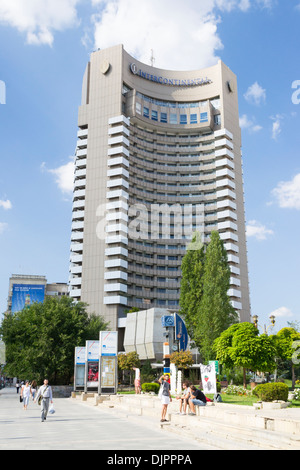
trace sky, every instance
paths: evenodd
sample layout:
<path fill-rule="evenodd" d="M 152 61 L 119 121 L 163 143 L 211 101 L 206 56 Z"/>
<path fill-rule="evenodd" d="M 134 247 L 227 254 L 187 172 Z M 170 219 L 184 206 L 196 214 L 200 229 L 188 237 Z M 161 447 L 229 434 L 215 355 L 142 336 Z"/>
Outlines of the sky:
<path fill-rule="evenodd" d="M 299 62 L 300 40 L 300 0 L 184 0 L 76 0 L 0 0 L 0 159 L 0 312 L 6 311 L 9 277 L 13 274 L 46 275 L 48 282 L 68 282 L 72 200 L 73 165 L 77 136 L 77 121 L 83 75 L 92 51 L 122 43 L 127 51 L 137 59 L 149 65 L 152 49 L 156 67 L 174 70 L 194 70 L 216 64 L 220 58 L 238 77 L 239 110 L 242 139 L 243 167 L 251 307 L 251 313 L 258 315 L 260 327 L 268 326 L 270 314 L 276 315 L 276 326 L 271 332 L 275 333 L 289 322 L 300 322 L 300 252 L 299 248 L 300 236 L 300 66 Z"/>

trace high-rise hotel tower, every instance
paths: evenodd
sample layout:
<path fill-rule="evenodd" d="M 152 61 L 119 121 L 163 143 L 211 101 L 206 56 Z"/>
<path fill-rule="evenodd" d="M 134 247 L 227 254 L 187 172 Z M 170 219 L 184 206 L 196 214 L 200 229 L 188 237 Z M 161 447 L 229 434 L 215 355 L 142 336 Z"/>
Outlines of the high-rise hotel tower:
<path fill-rule="evenodd" d="M 84 76 L 82 92 L 82 103 L 79 110 L 79 128 L 76 154 L 70 266 L 70 296 L 87 303 L 90 311 L 105 317 L 112 329 L 116 329 L 126 310 L 136 306 L 142 310 L 157 307 L 178 311 L 180 294 L 181 262 L 193 231 L 199 231 L 204 241 L 208 241 L 211 231 L 217 230 L 225 244 L 232 276 L 229 294 L 241 321 L 250 321 L 250 314 L 241 150 L 241 134 L 239 122 L 237 84 L 236 77 L 225 64 L 219 61 L 217 65 L 204 69 L 184 72 L 159 69 L 139 62 L 127 53 L 121 45 L 92 53 Z"/>

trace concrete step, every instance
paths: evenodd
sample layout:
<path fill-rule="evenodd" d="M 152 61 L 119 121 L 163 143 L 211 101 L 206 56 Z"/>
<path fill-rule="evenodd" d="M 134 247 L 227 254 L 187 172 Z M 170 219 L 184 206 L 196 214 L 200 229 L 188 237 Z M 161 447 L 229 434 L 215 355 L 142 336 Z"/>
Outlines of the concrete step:
<path fill-rule="evenodd" d="M 224 449 L 242 449 L 248 448 L 275 450 L 300 450 L 300 433 L 296 434 L 279 431 L 267 426 L 269 419 L 262 415 L 258 416 L 251 407 L 235 407 L 231 405 L 220 404 L 216 406 L 196 407 L 197 416 L 183 415 L 178 414 L 178 401 L 168 406 L 168 416 L 169 422 L 168 426 L 160 426 L 170 432 L 175 432 L 206 443 L 219 446 Z M 111 396 L 109 400 L 103 402 L 101 406 L 123 413 L 128 416 L 138 418 L 142 416 L 144 420 L 154 425 L 159 423 L 161 408 L 160 400 L 156 397 L 150 398 L 135 396 L 128 397 L 120 396 Z"/>

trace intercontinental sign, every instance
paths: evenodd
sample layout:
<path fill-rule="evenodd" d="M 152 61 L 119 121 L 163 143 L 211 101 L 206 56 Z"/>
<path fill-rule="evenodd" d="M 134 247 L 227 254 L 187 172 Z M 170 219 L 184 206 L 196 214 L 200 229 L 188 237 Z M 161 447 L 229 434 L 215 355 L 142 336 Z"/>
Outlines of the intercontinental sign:
<path fill-rule="evenodd" d="M 164 85 L 173 86 L 186 86 L 184 87 L 193 86 L 201 86 L 211 84 L 213 80 L 206 78 L 182 79 L 178 79 L 166 78 L 162 76 L 159 76 L 145 72 L 137 67 L 135 63 L 130 64 L 130 69 L 133 74 L 150 81 Z"/>

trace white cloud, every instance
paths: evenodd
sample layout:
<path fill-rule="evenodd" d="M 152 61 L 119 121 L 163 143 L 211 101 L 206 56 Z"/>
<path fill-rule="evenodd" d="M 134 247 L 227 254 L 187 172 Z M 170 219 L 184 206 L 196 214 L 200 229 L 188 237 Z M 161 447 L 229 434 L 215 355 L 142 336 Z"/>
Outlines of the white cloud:
<path fill-rule="evenodd" d="M 80 0 L 0 0 L 0 23 L 9 25 L 16 28 L 19 31 L 26 34 L 26 39 L 28 44 L 43 44 L 52 45 L 54 38 L 53 33 L 56 31 L 62 31 L 78 24 L 76 7 Z"/>
<path fill-rule="evenodd" d="M 230 12 L 234 10 L 239 10 L 243 12 L 250 10 L 251 6 L 260 4 L 260 0 L 201 0 L 201 5 L 193 0 L 185 0 L 184 7 L 181 0 L 112 0 L 108 1 L 102 0 L 92 0 L 92 4 L 99 9 L 99 13 L 93 16 L 95 28 L 95 48 L 104 48 L 119 44 L 123 44 L 126 50 L 137 59 L 145 63 L 150 63 L 151 50 L 154 50 L 155 66 L 165 68 L 182 70 L 187 69 L 198 69 L 216 64 L 219 58 L 217 54 L 224 47 L 218 33 L 218 26 L 221 21 L 222 12 Z"/>
<path fill-rule="evenodd" d="M 258 83 L 259 82 L 255 82 L 254 84 L 249 87 L 247 91 L 244 95 L 245 98 L 249 103 L 257 105 L 257 106 L 265 102 L 266 98 L 266 90 L 261 87 Z"/>
<path fill-rule="evenodd" d="M 74 186 L 74 157 L 70 157 L 70 161 L 67 163 L 55 169 L 47 169 L 45 163 L 42 164 L 41 169 L 46 171 L 51 174 L 55 175 L 55 181 L 59 189 L 64 193 L 72 193 Z"/>
<path fill-rule="evenodd" d="M 10 200 L 5 200 L 7 201 L 1 200 L 0 201 L 0 207 L 1 207 L 6 210 L 12 209 L 12 204 Z"/>
<path fill-rule="evenodd" d="M 270 313 L 269 318 L 272 314 L 273 315 L 277 318 L 286 318 L 293 317 L 293 314 L 291 310 L 284 306 L 277 309 Z"/>
<path fill-rule="evenodd" d="M 0 222 L 0 235 L 5 231 L 8 226 L 8 224 Z"/>
<path fill-rule="evenodd" d="M 240 117 L 239 122 L 241 129 L 246 129 L 251 133 L 260 132 L 258 131 L 262 130 L 262 126 L 255 124 L 254 119 L 252 120 L 250 120 L 246 114 L 245 114 Z"/>
<path fill-rule="evenodd" d="M 251 220 L 253 221 L 249 221 L 246 227 L 246 233 L 247 237 L 253 237 L 260 241 L 266 240 L 268 235 L 272 235 L 274 234 L 273 230 L 268 229 L 263 225 L 259 222 L 255 220 Z"/>
<path fill-rule="evenodd" d="M 195 2 L 191 0 L 186 0 L 183 9 L 181 0 L 150 0 L 115 0 L 108 2 L 98 1 L 97 3 L 106 5 L 100 15 L 95 16 L 95 48 L 106 48 L 120 43 L 124 44 L 125 49 L 136 58 L 145 63 L 150 63 L 151 49 L 153 49 L 156 61 L 154 66 L 172 69 L 187 69 L 200 68 L 215 64 L 218 59 L 215 52 L 222 49 L 223 45 L 217 33 L 217 26 L 220 20 L 214 15 L 213 11 L 215 2 L 211 0 L 202 0 L 200 9 L 195 7 Z M 224 6 L 225 2 L 221 1 L 219 6 Z"/>
<path fill-rule="evenodd" d="M 284 208 L 295 209 L 300 210 L 300 172 L 290 181 L 285 181 L 279 182 L 276 188 L 272 190 L 272 194 L 278 202 L 280 208 Z"/>
<path fill-rule="evenodd" d="M 281 132 L 281 124 L 282 116 L 278 115 L 274 116 L 276 117 L 272 117 L 270 118 L 274 121 L 272 127 L 272 139 L 276 141 Z"/>

